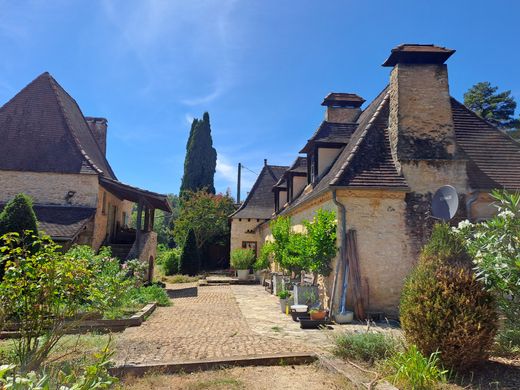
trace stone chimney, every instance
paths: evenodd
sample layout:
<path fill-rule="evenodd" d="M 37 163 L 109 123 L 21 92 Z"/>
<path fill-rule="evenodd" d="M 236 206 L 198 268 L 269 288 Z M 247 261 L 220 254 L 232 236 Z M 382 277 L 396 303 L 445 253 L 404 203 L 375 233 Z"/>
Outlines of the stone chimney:
<path fill-rule="evenodd" d="M 390 104 L 389 129 L 391 146 L 396 162 L 407 160 L 448 160 L 456 157 L 456 146 L 449 91 L 447 66 L 443 63 L 456 51 L 446 48 L 432 45 L 416 44 L 404 44 L 392 49 L 390 57 L 384 62 L 383 66 L 393 67 L 390 78 Z"/>
<path fill-rule="evenodd" d="M 100 147 L 100 148 L 104 155 L 106 155 L 106 149 L 107 127 L 108 122 L 106 118 L 96 117 L 85 117 L 88 125 Z"/>
<path fill-rule="evenodd" d="M 321 106 L 326 106 L 325 121 L 333 123 L 356 123 L 357 120 L 361 112 L 361 105 L 366 101 L 356 94 L 346 93 L 333 93 L 328 94 L 324 99 Z"/>

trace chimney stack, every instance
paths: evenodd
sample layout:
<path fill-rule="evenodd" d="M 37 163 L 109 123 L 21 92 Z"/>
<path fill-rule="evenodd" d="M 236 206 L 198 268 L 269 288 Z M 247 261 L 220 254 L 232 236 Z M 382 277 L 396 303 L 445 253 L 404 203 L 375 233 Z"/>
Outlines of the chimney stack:
<path fill-rule="evenodd" d="M 107 124 L 108 122 L 106 118 L 96 117 L 85 117 L 87 123 L 96 140 L 98 143 L 103 154 L 106 156 L 106 152 Z"/>
<path fill-rule="evenodd" d="M 361 105 L 366 101 L 356 94 L 348 93 L 336 93 L 332 92 L 327 95 L 322 102 L 322 106 L 326 106 L 325 121 L 333 123 L 355 123 L 361 113 Z"/>
<path fill-rule="evenodd" d="M 393 67 L 390 78 L 390 104 L 389 129 L 392 152 L 396 161 L 415 160 L 447 160 L 456 158 L 456 145 L 450 98 L 447 67 L 444 63 L 455 51 L 450 49 L 429 44 L 402 44 L 393 49 L 389 58 L 384 62 L 383 67 Z"/>

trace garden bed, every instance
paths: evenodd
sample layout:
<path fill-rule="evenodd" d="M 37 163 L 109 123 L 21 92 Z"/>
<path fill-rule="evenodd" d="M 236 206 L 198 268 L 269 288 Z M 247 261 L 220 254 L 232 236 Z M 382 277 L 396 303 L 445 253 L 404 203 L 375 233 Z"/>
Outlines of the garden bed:
<path fill-rule="evenodd" d="M 140 326 L 146 319 L 149 316 L 153 313 L 157 305 L 156 303 L 151 303 L 146 305 L 140 310 L 128 318 L 114 319 L 92 319 L 80 321 L 78 323 L 72 324 L 66 333 L 71 334 L 84 333 L 93 331 L 100 332 L 118 332 L 122 331 L 128 327 Z M 10 330 L 0 332 L 0 339 L 18 338 L 21 334 L 16 330 L 17 326 L 13 324 L 10 328 Z"/>

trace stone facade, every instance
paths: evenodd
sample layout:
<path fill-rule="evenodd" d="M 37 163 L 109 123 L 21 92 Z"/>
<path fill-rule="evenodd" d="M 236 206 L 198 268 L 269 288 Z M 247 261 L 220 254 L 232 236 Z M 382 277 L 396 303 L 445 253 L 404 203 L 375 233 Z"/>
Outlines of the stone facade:
<path fill-rule="evenodd" d="M 335 107 L 327 107 L 325 114 L 325 121 L 333 123 L 352 123 L 356 122 L 356 121 L 359 116 L 361 112 L 361 108 Z"/>
<path fill-rule="evenodd" d="M 20 193 L 24 193 L 32 198 L 34 202 L 40 204 L 67 205 L 91 207 L 96 207 L 98 194 L 98 176 L 94 174 L 66 174 L 0 170 L 0 202 L 6 202 L 12 199 L 16 195 Z M 70 191 L 74 191 L 74 196 L 67 198 L 67 195 Z"/>
<path fill-rule="evenodd" d="M 230 250 L 232 251 L 238 248 L 242 248 L 243 242 L 257 242 L 257 252 L 261 249 L 263 242 L 262 238 L 257 228 L 263 221 L 259 219 L 251 219 L 233 218 L 231 225 L 231 235 Z"/>

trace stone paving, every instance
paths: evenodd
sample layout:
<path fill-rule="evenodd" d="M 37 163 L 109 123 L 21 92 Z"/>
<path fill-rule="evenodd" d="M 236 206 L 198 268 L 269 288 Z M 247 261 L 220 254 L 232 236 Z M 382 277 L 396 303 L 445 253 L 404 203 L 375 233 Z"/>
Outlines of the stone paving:
<path fill-rule="evenodd" d="M 252 330 L 240 309 L 230 285 L 222 286 L 206 286 L 198 288 L 198 296 L 174 298 L 172 307 L 159 307 L 151 317 L 139 327 L 128 328 L 116 338 L 116 353 L 114 360 L 116 365 L 129 364 L 133 365 L 140 364 L 176 363 L 205 359 L 229 358 L 260 355 L 271 355 L 279 353 L 293 353 L 311 352 L 311 348 L 303 344 L 277 338 L 268 337 L 266 333 L 260 334 Z M 256 286 L 240 286 L 246 288 L 252 288 Z"/>

